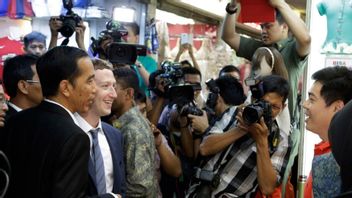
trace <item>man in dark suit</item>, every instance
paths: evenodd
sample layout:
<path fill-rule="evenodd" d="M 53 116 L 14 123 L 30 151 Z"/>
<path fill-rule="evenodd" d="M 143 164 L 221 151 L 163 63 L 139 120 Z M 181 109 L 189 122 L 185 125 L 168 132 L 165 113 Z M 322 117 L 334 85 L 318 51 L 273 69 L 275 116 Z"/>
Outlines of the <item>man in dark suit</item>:
<path fill-rule="evenodd" d="M 11 117 L 6 124 L 5 129 L 8 134 L 5 150 L 10 162 L 12 169 L 8 197 L 27 197 L 46 198 L 50 197 L 57 198 L 78 198 L 86 195 L 88 179 L 89 139 L 85 133 L 76 125 L 76 121 L 73 113 L 78 111 L 83 112 L 87 112 L 93 103 L 95 96 L 96 88 L 94 78 L 94 71 L 92 63 L 86 52 L 77 48 L 64 46 L 60 46 L 52 49 L 42 56 L 37 63 L 37 69 L 41 83 L 44 100 L 41 104 L 36 107 L 22 111 Z"/>
<path fill-rule="evenodd" d="M 90 179 L 88 191 L 89 195 L 106 195 L 106 197 L 117 197 L 125 194 L 125 175 L 123 155 L 123 139 L 121 133 L 116 129 L 108 124 L 101 121 L 100 117 L 105 116 L 110 114 L 113 101 L 116 97 L 115 87 L 116 83 L 112 69 L 112 65 L 105 61 L 96 58 L 93 62 L 95 70 L 95 80 L 97 87 L 96 96 L 91 109 L 87 112 L 79 112 L 74 114 L 82 130 L 87 133 L 91 140 L 91 155 L 88 168 Z"/>
<path fill-rule="evenodd" d="M 22 110 L 27 109 L 31 107 L 37 106 L 43 99 L 40 83 L 36 68 L 36 63 L 39 57 L 32 55 L 19 55 L 5 61 L 4 65 L 3 78 L 3 82 L 6 92 L 10 97 L 8 104 L 9 111 L 6 116 L 6 120 L 11 116 Z"/>

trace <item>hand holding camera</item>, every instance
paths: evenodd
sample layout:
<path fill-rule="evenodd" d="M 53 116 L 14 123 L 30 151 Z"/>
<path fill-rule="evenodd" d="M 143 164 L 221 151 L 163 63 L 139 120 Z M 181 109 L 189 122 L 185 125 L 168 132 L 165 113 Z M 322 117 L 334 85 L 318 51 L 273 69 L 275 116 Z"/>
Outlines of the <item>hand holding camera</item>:
<path fill-rule="evenodd" d="M 83 22 L 82 19 L 77 25 L 75 28 L 76 38 L 76 42 L 79 48 L 84 49 L 85 49 L 84 42 L 84 36 L 86 27 Z"/>
<path fill-rule="evenodd" d="M 256 142 L 265 140 L 266 141 L 269 135 L 269 130 L 265 122 L 263 117 L 260 117 L 259 121 L 254 123 L 249 123 L 244 120 L 243 116 L 243 112 L 238 112 L 236 119 L 238 120 L 238 124 L 237 127 L 249 133 Z"/>
<path fill-rule="evenodd" d="M 56 17 L 51 17 L 49 21 L 49 25 L 51 33 L 52 38 L 53 36 L 57 37 L 58 35 L 59 30 L 62 26 L 62 21 L 61 21 L 59 16 L 54 16 Z"/>
<path fill-rule="evenodd" d="M 203 110 L 203 115 L 200 116 L 196 115 L 189 114 L 187 117 L 189 118 L 191 126 L 195 132 L 195 133 L 199 134 L 203 134 L 205 131 L 209 126 L 209 124 L 206 112 L 204 111 Z"/>

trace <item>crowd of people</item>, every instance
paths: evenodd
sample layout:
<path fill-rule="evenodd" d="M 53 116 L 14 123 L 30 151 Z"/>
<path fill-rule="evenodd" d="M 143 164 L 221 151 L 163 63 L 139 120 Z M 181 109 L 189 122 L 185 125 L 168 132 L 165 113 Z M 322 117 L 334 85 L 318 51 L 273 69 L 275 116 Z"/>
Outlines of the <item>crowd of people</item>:
<path fill-rule="evenodd" d="M 8 157 L 6 173 L 9 177 L 1 177 L 0 184 L 5 187 L 4 197 L 149 197 L 192 197 L 196 198 L 217 197 L 296 197 L 297 142 L 298 126 L 298 80 L 307 64 L 311 40 L 307 27 L 284 0 L 268 0 L 276 10 L 276 22 L 262 24 L 262 41 L 241 36 L 234 28 L 240 4 L 235 0 L 231 0 L 226 8 L 226 15 L 222 29 L 222 39 L 236 51 L 237 55 L 251 61 L 251 73 L 245 84 L 240 81 L 243 75 L 235 65 L 224 65 L 217 78 L 206 81 L 206 87 L 202 87 L 202 74 L 189 44 L 182 45 L 175 62 L 164 62 L 160 65 L 150 56 L 135 56 L 134 64 L 112 61 L 108 50 L 116 41 L 115 35 L 103 30 L 93 47 L 86 49 L 83 41 L 85 28 L 82 21 L 75 28 L 77 47 L 57 46 L 57 38 L 62 22 L 55 17 L 50 18 L 51 40 L 47 51 L 46 37 L 38 32 L 33 32 L 24 37 L 25 54 L 16 56 L 5 61 L 0 90 L 0 150 Z M 315 82 L 310 89 L 308 99 L 302 103 L 306 117 L 306 129 L 319 135 L 322 140 L 315 148 L 312 170 L 306 185 L 304 197 L 351 197 L 351 160 L 344 155 L 345 149 L 351 150 L 350 138 L 351 124 L 350 119 L 352 92 L 352 71 L 345 67 L 329 67 L 318 71 L 311 76 Z M 127 31 L 126 43 L 137 44 L 139 39 L 139 28 L 137 24 L 124 24 Z M 178 59 L 186 51 L 192 59 L 192 63 Z M 250 91 L 246 94 L 243 86 L 250 86 Z M 1 161 L 1 168 L 5 166 Z"/>

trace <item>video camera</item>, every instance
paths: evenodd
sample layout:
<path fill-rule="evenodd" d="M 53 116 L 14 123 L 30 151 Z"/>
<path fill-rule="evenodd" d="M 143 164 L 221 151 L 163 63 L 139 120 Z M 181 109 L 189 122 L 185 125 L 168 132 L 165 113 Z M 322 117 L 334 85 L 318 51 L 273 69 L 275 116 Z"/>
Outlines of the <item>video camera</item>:
<path fill-rule="evenodd" d="M 203 116 L 203 111 L 197 107 L 194 102 L 194 91 L 199 89 L 199 85 L 195 84 L 185 83 L 184 80 L 184 75 L 180 63 L 174 63 L 170 61 L 163 61 L 161 64 L 161 68 L 162 72 L 159 75 L 160 79 L 163 80 L 165 93 L 164 96 L 170 100 L 170 105 L 175 103 L 178 107 L 178 110 L 181 116 L 186 116 L 189 114 L 200 116 Z"/>
<path fill-rule="evenodd" d="M 94 57 L 98 54 L 104 54 L 109 61 L 114 64 L 127 64 L 131 65 L 136 63 L 137 56 L 147 56 L 147 50 L 146 46 L 134 44 L 123 43 L 123 37 L 128 35 L 127 29 L 121 24 L 117 21 L 111 20 L 106 23 L 106 30 L 101 31 L 98 40 L 93 37 L 91 37 L 92 42 L 91 46 Z M 104 49 L 100 46 L 102 42 L 109 39 L 111 40 Z"/>
<path fill-rule="evenodd" d="M 263 117 L 266 124 L 270 132 L 271 132 L 272 126 L 272 113 L 271 104 L 262 99 L 263 95 L 264 97 L 263 82 L 259 79 L 246 79 L 246 84 L 250 86 L 250 89 L 252 94 L 253 100 L 252 104 L 247 105 L 244 109 L 242 115 L 244 122 L 249 125 L 260 121 L 261 117 Z"/>
<path fill-rule="evenodd" d="M 61 20 L 63 24 L 61 28 L 57 31 L 60 32 L 64 37 L 68 38 L 72 36 L 75 31 L 75 29 L 82 20 L 82 19 L 79 15 L 75 14 L 72 10 L 73 6 L 73 4 L 72 0 L 63 0 L 63 5 L 66 10 L 67 10 L 66 15 L 60 15 L 60 19 L 58 20 Z M 66 43 L 67 44 L 62 44 L 64 45 L 68 44 Z"/>

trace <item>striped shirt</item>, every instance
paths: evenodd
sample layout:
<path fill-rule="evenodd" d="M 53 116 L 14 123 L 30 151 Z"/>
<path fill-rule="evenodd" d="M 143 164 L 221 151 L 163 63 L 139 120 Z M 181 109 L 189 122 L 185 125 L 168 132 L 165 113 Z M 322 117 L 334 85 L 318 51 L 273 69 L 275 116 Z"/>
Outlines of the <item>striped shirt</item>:
<path fill-rule="evenodd" d="M 247 134 L 239 139 L 222 152 L 215 155 L 201 167 L 204 170 L 212 171 L 217 174 L 220 167 L 224 167 L 220 176 L 220 183 L 217 188 L 212 191 L 211 197 L 250 197 L 256 190 L 258 186 L 257 178 L 256 155 L 256 142 Z M 278 144 L 277 148 L 270 153 L 272 164 L 277 174 L 277 183 L 280 184 L 285 171 L 290 152 L 290 148 L 287 134 L 280 130 L 279 144 Z M 210 134 L 215 133 L 214 127 L 218 126 L 225 127 L 229 122 L 231 116 L 234 111 L 230 109 L 227 113 L 223 114 L 222 118 L 218 121 L 210 131 Z M 195 190 L 200 184 L 199 180 L 192 180 L 190 189 L 189 189 L 187 197 L 195 197 L 196 193 Z M 226 156 L 231 152 L 232 157 L 226 161 Z M 224 133 L 219 127 L 216 128 L 217 133 Z M 229 128 L 235 127 L 236 123 L 235 124 Z M 218 167 L 215 171 L 214 167 Z M 220 165 L 215 165 L 220 162 Z"/>

